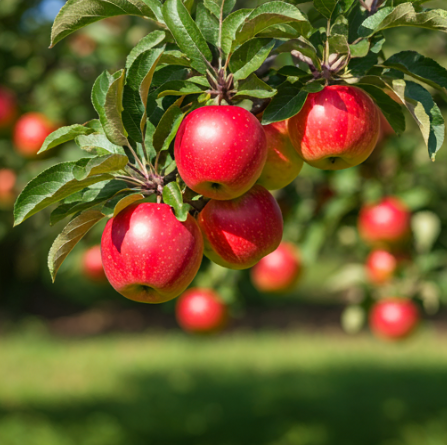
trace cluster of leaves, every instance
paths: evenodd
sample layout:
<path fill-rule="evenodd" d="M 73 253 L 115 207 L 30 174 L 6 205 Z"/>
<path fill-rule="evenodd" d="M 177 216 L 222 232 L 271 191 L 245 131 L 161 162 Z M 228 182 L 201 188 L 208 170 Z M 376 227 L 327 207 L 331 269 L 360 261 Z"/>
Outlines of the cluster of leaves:
<path fill-rule="evenodd" d="M 37 212 L 55 203 L 60 203 L 51 215 L 51 224 L 73 216 L 54 243 L 49 255 L 49 266 L 53 279 L 62 261 L 89 229 L 101 219 L 115 215 L 129 204 L 144 199 L 160 199 L 172 206 L 179 220 L 185 220 L 191 207 L 183 202 L 185 188 L 176 172 L 171 146 L 183 117 L 197 107 L 224 102 L 241 106 L 255 113 L 263 112 L 263 123 L 267 124 L 288 119 L 300 111 L 309 93 L 321 91 L 328 82 L 354 84 L 369 93 L 397 133 L 405 131 L 404 105 L 419 125 L 433 160 L 444 139 L 444 124 L 441 114 L 430 93 L 416 80 L 436 89 L 445 97 L 447 82 L 447 71 L 434 61 L 409 50 L 386 58 L 381 48 L 385 42 L 384 30 L 401 26 L 414 26 L 447 32 L 447 12 L 443 10 L 424 10 L 422 1 L 407 2 L 395 1 L 366 3 L 349 0 L 315 0 L 308 16 L 295 5 L 280 1 L 271 1 L 256 8 L 235 10 L 235 0 L 166 0 L 163 4 L 158 0 L 68 0 L 55 20 L 51 38 L 52 46 L 73 32 L 95 21 L 119 15 L 135 15 L 151 21 L 158 27 L 141 40 L 128 55 L 125 68 L 113 74 L 103 72 L 93 86 L 92 101 L 99 118 L 84 124 L 61 128 L 48 137 L 40 153 L 72 140 L 88 155 L 80 160 L 58 164 L 43 172 L 26 186 L 15 205 L 15 223 L 19 224 Z M 288 53 L 289 62 L 277 70 L 273 69 L 277 55 Z"/>

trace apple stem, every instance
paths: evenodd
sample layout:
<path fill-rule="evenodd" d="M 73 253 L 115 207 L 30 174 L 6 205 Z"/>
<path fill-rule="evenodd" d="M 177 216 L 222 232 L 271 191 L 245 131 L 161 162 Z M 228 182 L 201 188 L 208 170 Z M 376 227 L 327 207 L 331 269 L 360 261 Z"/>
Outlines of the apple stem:
<path fill-rule="evenodd" d="M 127 146 L 137 162 L 141 169 L 141 171 L 140 171 L 144 176 L 146 178 L 148 177 L 148 173 L 146 167 L 141 161 L 134 150 L 132 146 L 128 142 Z"/>

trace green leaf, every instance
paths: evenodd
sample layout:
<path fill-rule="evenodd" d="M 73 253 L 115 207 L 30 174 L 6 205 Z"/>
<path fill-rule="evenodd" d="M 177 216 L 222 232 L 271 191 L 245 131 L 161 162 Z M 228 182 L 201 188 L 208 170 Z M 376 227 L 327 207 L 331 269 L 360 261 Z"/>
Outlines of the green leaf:
<path fill-rule="evenodd" d="M 196 9 L 196 22 L 198 27 L 202 33 L 206 41 L 217 47 L 218 47 L 219 29 L 219 22 L 217 18 L 207 9 L 203 3 L 198 3 Z"/>
<path fill-rule="evenodd" d="M 156 129 L 153 136 L 153 147 L 157 153 L 164 150 L 167 150 L 174 139 L 178 129 L 183 119 L 184 114 L 180 108 L 181 102 L 183 98 L 180 98 L 165 112 Z"/>
<path fill-rule="evenodd" d="M 140 0 L 144 3 L 150 8 L 158 22 L 164 24 L 164 19 L 162 11 L 162 2 L 159 0 Z"/>
<path fill-rule="evenodd" d="M 321 66 L 317 51 L 313 44 L 309 41 L 303 37 L 298 38 L 289 40 L 281 45 L 275 49 L 274 53 L 281 53 L 286 52 L 288 53 L 294 50 L 299 52 L 305 56 L 311 59 L 314 66 L 319 70 L 321 70 Z"/>
<path fill-rule="evenodd" d="M 87 135 L 93 133 L 94 131 L 93 129 L 80 125 L 76 124 L 74 125 L 60 128 L 49 135 L 45 140 L 41 148 L 38 153 L 39 154 L 62 144 L 69 141 L 74 140 L 77 136 L 82 135 Z"/>
<path fill-rule="evenodd" d="M 391 7 L 385 7 L 381 9 L 376 13 L 365 20 L 360 27 L 358 32 L 360 37 L 368 37 L 378 32 L 391 28 L 405 26 L 410 26 L 447 32 L 447 16 L 443 10 L 434 10 L 417 13 L 411 3 L 404 3 L 399 5 L 395 8 Z"/>
<path fill-rule="evenodd" d="M 48 265 L 52 280 L 54 281 L 57 273 L 64 260 L 77 244 L 85 235 L 90 229 L 105 217 L 105 215 L 99 211 L 91 209 L 74 217 L 67 225 L 55 240 L 50 250 L 48 258 Z"/>
<path fill-rule="evenodd" d="M 140 0 L 68 0 L 61 9 L 54 22 L 51 34 L 51 47 L 73 32 L 99 20 L 120 15 L 133 15 L 143 17 L 156 18 L 151 9 Z"/>
<path fill-rule="evenodd" d="M 405 117 L 402 110 L 402 107 L 398 104 L 383 91 L 379 88 L 375 86 L 358 83 L 356 86 L 367 92 L 374 100 L 381 110 L 387 120 L 390 124 L 394 131 L 398 134 L 402 134 L 405 130 Z"/>
<path fill-rule="evenodd" d="M 180 51 L 175 49 L 167 49 L 163 54 L 160 59 L 159 64 L 176 65 L 186 67 L 191 67 L 191 60 L 184 54 Z"/>
<path fill-rule="evenodd" d="M 345 54 L 349 54 L 350 50 L 350 48 L 346 38 L 344 35 L 334 35 L 328 38 L 329 42 L 330 53 Z"/>
<path fill-rule="evenodd" d="M 302 90 L 300 86 L 286 82 L 278 88 L 278 92 L 267 107 L 263 114 L 262 123 L 264 125 L 285 120 L 290 118 L 297 114 L 302 108 L 308 96 L 308 92 Z"/>
<path fill-rule="evenodd" d="M 154 73 L 151 85 L 151 90 L 157 88 L 167 82 L 178 80 L 184 80 L 190 74 L 190 70 L 182 66 L 176 65 L 172 65 L 160 66 L 160 63 Z"/>
<path fill-rule="evenodd" d="M 124 91 L 124 110 L 123 119 L 129 134 L 135 141 L 141 143 L 143 139 L 143 134 L 147 116 L 147 105 L 149 90 L 156 67 L 164 50 L 164 46 L 160 48 L 152 48 L 140 54 L 134 61 L 128 70 L 126 78 L 127 82 Z"/>
<path fill-rule="evenodd" d="M 276 94 L 276 90 L 258 78 L 255 74 L 251 74 L 248 78 L 238 84 L 238 91 L 234 98 L 242 97 L 250 97 L 264 99 L 272 97 Z"/>
<path fill-rule="evenodd" d="M 260 38 L 289 39 L 301 37 L 301 33 L 292 26 L 288 24 L 278 24 L 270 26 L 257 35 Z"/>
<path fill-rule="evenodd" d="M 436 104 L 428 91 L 420 85 L 414 82 L 408 81 L 401 79 L 396 79 L 391 82 L 392 88 L 402 102 L 406 107 L 418 125 L 422 133 L 425 142 L 428 148 L 430 158 L 434 160 L 437 152 L 441 147 L 444 141 L 445 133 L 445 127 L 443 118 L 439 108 Z"/>
<path fill-rule="evenodd" d="M 311 26 L 307 19 L 298 8 L 290 4 L 279 1 L 273 1 L 263 4 L 256 8 L 248 17 L 243 25 L 236 33 L 236 37 L 232 47 L 235 48 L 263 31 L 273 25 L 293 22 L 298 25 L 302 34 L 305 35 L 311 30 Z"/>
<path fill-rule="evenodd" d="M 236 3 L 236 0 L 204 0 L 204 4 L 209 11 L 217 18 L 220 19 L 221 11 L 223 12 L 222 16 L 224 17 L 230 14 Z"/>
<path fill-rule="evenodd" d="M 82 190 L 72 195 L 63 201 L 50 215 L 50 224 L 53 225 L 71 215 L 84 211 L 110 199 L 117 194 L 129 190 L 126 182 L 114 179 L 97 183 Z"/>
<path fill-rule="evenodd" d="M 421 81 L 426 83 L 436 89 L 440 90 L 446 98 L 447 90 L 447 70 L 432 59 L 423 56 L 413 51 L 402 51 L 402 52 L 395 54 L 384 62 L 385 66 L 396 69 Z"/>
<path fill-rule="evenodd" d="M 196 24 L 191 17 L 188 11 L 181 0 L 166 0 L 163 6 L 163 14 L 167 25 L 174 37 L 179 47 L 191 60 L 192 67 L 204 75 L 208 67 L 207 62 L 212 60 L 212 54 L 205 39 Z"/>
<path fill-rule="evenodd" d="M 51 167 L 40 174 L 28 183 L 17 199 L 14 209 L 14 224 L 18 225 L 31 216 L 50 205 L 62 200 L 71 195 L 93 184 L 109 179 L 114 179 L 110 173 L 123 169 L 126 165 L 128 161 L 127 157 L 122 155 L 111 155 L 98 158 L 84 158 L 77 161 L 64 162 Z M 85 177 L 81 180 L 76 179 L 75 172 L 78 177 Z M 102 163 L 98 162 L 102 159 Z"/>
<path fill-rule="evenodd" d="M 116 145 L 127 145 L 127 133 L 124 127 L 122 119 L 122 100 L 125 76 L 125 71 L 121 70 L 113 75 L 105 72 L 100 75 L 93 86 L 92 95 L 92 100 L 94 107 L 98 114 L 105 134 L 110 141 Z"/>
<path fill-rule="evenodd" d="M 222 35 L 221 42 L 222 50 L 224 54 L 228 55 L 232 52 L 233 41 L 235 40 L 237 31 L 244 22 L 248 16 L 252 13 L 252 9 L 241 9 L 232 13 L 223 21 L 222 30 Z"/>
<path fill-rule="evenodd" d="M 322 15 L 328 19 L 330 19 L 338 3 L 338 0 L 314 0 L 313 2 L 315 7 Z"/>
<path fill-rule="evenodd" d="M 119 154 L 125 154 L 124 149 L 120 146 L 112 144 L 109 140 L 104 134 L 100 133 L 93 133 L 89 135 L 81 135 L 76 137 L 75 141 L 78 146 L 83 150 L 87 152 L 92 153 L 96 155 Z"/>
<path fill-rule="evenodd" d="M 138 57 L 143 53 L 153 48 L 158 45 L 164 41 L 166 37 L 166 32 L 157 30 L 152 32 L 141 39 L 137 45 L 132 49 L 127 58 L 126 63 L 126 69 L 130 69 L 133 64 Z"/>
<path fill-rule="evenodd" d="M 144 195 L 140 193 L 133 193 L 119 199 L 117 203 L 115 199 L 114 201 L 106 204 L 103 209 L 103 212 L 107 215 L 105 216 L 114 217 L 123 210 L 130 205 L 143 199 L 145 199 Z"/>
<path fill-rule="evenodd" d="M 275 45 L 275 40 L 271 39 L 258 39 L 254 38 L 246 42 L 235 51 L 230 60 L 230 65 L 229 63 L 230 70 L 234 75 L 234 80 L 241 80 L 246 78 L 260 67 L 268 56 Z"/>
<path fill-rule="evenodd" d="M 187 220 L 189 209 L 190 211 L 191 206 L 183 203 L 183 196 L 180 189 L 179 185 L 175 182 L 171 182 L 163 188 L 163 203 L 170 205 L 174 209 L 175 215 L 178 220 L 183 222 Z"/>
<path fill-rule="evenodd" d="M 192 94 L 200 94 L 207 88 L 194 82 L 192 82 L 185 80 L 187 81 L 174 81 L 168 82 L 159 88 L 158 99 L 166 96 L 184 96 Z"/>
<path fill-rule="evenodd" d="M 277 74 L 280 75 L 290 77 L 295 77 L 300 78 L 309 76 L 309 73 L 304 71 L 299 68 L 295 66 L 289 65 L 288 65 L 281 68 L 277 71 Z"/>
<path fill-rule="evenodd" d="M 342 35 L 346 37 L 347 40 L 349 33 L 349 22 L 347 18 L 343 15 L 339 15 L 333 23 L 331 27 L 331 35 Z"/>
<path fill-rule="evenodd" d="M 370 48 L 370 44 L 368 40 L 362 40 L 356 44 L 350 45 L 350 49 L 351 57 L 356 58 L 360 58 L 365 57 L 368 53 Z"/>

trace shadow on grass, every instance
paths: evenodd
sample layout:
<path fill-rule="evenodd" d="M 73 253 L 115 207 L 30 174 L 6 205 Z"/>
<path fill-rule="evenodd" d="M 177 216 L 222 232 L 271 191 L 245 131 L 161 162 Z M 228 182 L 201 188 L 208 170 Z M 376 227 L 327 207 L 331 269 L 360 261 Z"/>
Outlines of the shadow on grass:
<path fill-rule="evenodd" d="M 66 445 L 149 445 L 335 445 L 447 445 L 447 370 L 395 369 L 357 365 L 348 369 L 322 370 L 315 372 L 288 372 L 256 373 L 252 371 L 212 371 L 172 369 L 164 373 L 139 374 L 123 376 L 124 388 L 116 397 L 54 407 L 39 405 L 16 408 L 0 406 L 0 444 L 5 445 Z"/>

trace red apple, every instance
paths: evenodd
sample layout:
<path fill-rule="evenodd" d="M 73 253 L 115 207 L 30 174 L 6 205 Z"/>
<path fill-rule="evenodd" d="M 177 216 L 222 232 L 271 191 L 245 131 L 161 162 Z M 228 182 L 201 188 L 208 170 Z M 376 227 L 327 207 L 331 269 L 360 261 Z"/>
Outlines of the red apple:
<path fill-rule="evenodd" d="M 406 337 L 414 331 L 418 324 L 420 317 L 418 308 L 412 300 L 399 298 L 387 298 L 375 304 L 372 308 L 369 317 L 370 328 L 375 335 L 382 338 L 392 340 Z"/>
<path fill-rule="evenodd" d="M 102 262 L 101 253 L 101 249 L 99 245 L 92 247 L 85 251 L 82 260 L 82 268 L 85 276 L 94 281 L 105 281 L 106 278 Z"/>
<path fill-rule="evenodd" d="M 201 333 L 206 333 L 217 332 L 224 328 L 228 319 L 228 315 L 227 306 L 221 300 L 218 294 L 211 289 L 193 288 L 186 291 L 178 300 L 176 306 L 176 319 L 181 328 L 188 332 Z"/>
<path fill-rule="evenodd" d="M 303 165 L 303 160 L 299 157 L 290 140 L 287 127 L 287 121 L 283 121 L 267 125 L 263 127 L 267 140 L 267 160 L 257 183 L 269 190 L 275 190 L 283 188 L 289 184 L 297 177 L 301 170 Z"/>
<path fill-rule="evenodd" d="M 254 266 L 261 258 L 275 250 L 281 242 L 283 230 L 283 221 L 280 209 L 276 201 L 270 193 L 263 186 L 256 185 L 249 192 L 238 198 L 227 201 L 210 200 L 198 216 L 198 222 L 204 237 L 205 249 L 204 253 L 209 259 L 222 266 L 232 269 L 244 269 Z"/>
<path fill-rule="evenodd" d="M 260 260 L 251 270 L 251 278 L 254 285 L 259 291 L 266 292 L 285 292 L 291 289 L 297 282 L 301 274 L 302 266 L 296 247 L 292 243 L 282 242 L 277 249 Z"/>
<path fill-rule="evenodd" d="M 378 249 L 371 252 L 367 259 L 366 264 L 366 269 L 367 275 L 370 281 L 375 284 L 382 284 L 387 282 L 391 280 L 395 273 L 397 269 L 398 265 L 398 260 L 395 255 L 386 250 Z"/>
<path fill-rule="evenodd" d="M 198 225 L 190 214 L 185 222 L 178 221 L 169 205 L 164 204 L 148 203 L 133 204 L 126 208 L 108 222 L 103 233 L 101 242 L 102 260 L 106 275 L 110 283 L 120 294 L 132 300 L 148 303 L 161 303 L 175 298 L 185 290 L 194 278 L 200 266 L 203 253 L 203 241 Z"/>
<path fill-rule="evenodd" d="M 17 177 L 15 172 L 10 169 L 0 169 L 0 204 L 8 206 L 14 202 L 15 196 L 14 188 L 15 186 Z"/>
<path fill-rule="evenodd" d="M 232 199 L 240 196 L 249 190 L 260 176 L 267 157 L 266 137 L 262 126 L 253 114 L 240 107 L 234 106 L 207 106 L 195 110 L 186 117 L 179 128 L 175 142 L 175 157 L 179 173 L 189 188 L 202 195 L 213 199 L 224 200 Z"/>
<path fill-rule="evenodd" d="M 40 113 L 26 113 L 20 117 L 15 126 L 14 131 L 14 144 L 18 152 L 27 157 L 31 157 L 35 156 L 41 147 L 47 136 L 57 129 L 57 128 L 47 117 Z"/>
<path fill-rule="evenodd" d="M 15 95 L 10 91 L 0 86 L 0 129 L 6 128 L 12 125 L 17 115 L 18 111 L 17 103 Z"/>
<path fill-rule="evenodd" d="M 338 170 L 358 165 L 367 159 L 376 145 L 379 136 L 380 126 L 380 120 L 378 108 L 369 96 L 361 90 L 353 86 L 332 85 L 324 88 L 321 92 L 309 94 L 307 99 L 301 111 L 289 120 L 288 127 L 291 140 L 301 158 L 310 165 L 324 170 Z"/>
<path fill-rule="evenodd" d="M 358 227 L 361 237 L 367 242 L 372 244 L 379 243 L 398 243 L 407 239 L 410 233 L 411 215 L 406 206 L 399 200 L 393 197 L 388 197 L 383 199 L 380 203 L 373 205 L 367 205 L 362 208 L 359 215 Z"/>

